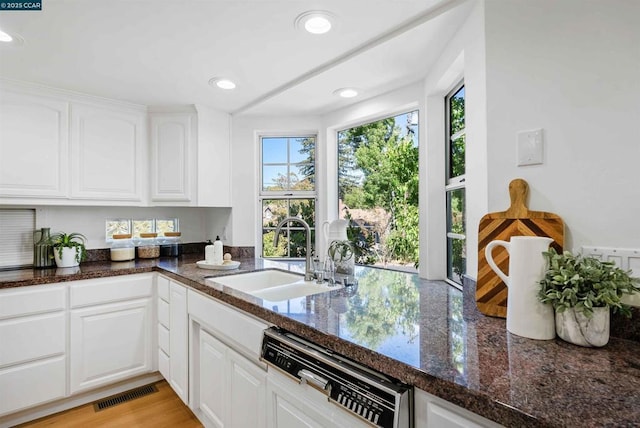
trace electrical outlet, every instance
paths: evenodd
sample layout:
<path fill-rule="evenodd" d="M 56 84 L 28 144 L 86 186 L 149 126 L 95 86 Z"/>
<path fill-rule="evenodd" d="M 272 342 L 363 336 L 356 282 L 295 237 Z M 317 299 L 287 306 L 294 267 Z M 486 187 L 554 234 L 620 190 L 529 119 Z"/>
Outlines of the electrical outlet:
<path fill-rule="evenodd" d="M 631 270 L 631 276 L 636 277 L 640 277 L 640 249 L 627 249 L 587 246 L 583 246 L 581 250 L 582 254 L 586 256 L 596 257 L 604 261 L 612 261 L 619 267 L 624 270 Z M 640 292 L 632 295 L 625 295 L 621 302 L 634 306 L 640 307 Z"/>

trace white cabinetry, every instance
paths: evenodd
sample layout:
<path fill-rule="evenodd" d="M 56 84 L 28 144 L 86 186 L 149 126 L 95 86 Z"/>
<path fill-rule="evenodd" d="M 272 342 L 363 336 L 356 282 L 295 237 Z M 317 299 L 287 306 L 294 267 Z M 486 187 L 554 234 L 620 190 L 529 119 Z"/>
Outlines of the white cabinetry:
<path fill-rule="evenodd" d="M 144 201 L 144 190 L 146 167 L 146 112 L 136 109 L 117 108 L 90 104 L 74 103 L 71 110 L 71 198 L 78 199 L 116 200 L 139 202 Z"/>
<path fill-rule="evenodd" d="M 201 106 L 187 106 L 179 109 L 151 108 L 149 115 L 151 150 L 151 205 L 222 206 L 230 206 L 230 164 L 229 115 Z"/>
<path fill-rule="evenodd" d="M 481 416 L 462 408 L 419 389 L 415 388 L 414 393 L 415 424 L 416 428 L 497 428 L 503 426 Z"/>
<path fill-rule="evenodd" d="M 68 178 L 68 138 L 69 103 L 63 100 L 13 91 L 0 87 L 0 198 L 65 198 L 67 194 Z"/>
<path fill-rule="evenodd" d="M 263 329 L 268 326 L 252 318 L 189 289 L 188 295 L 188 309 L 191 321 L 191 346 L 190 369 L 191 408 L 204 425 L 208 427 L 239 426 L 264 427 L 266 419 L 266 366 L 258 361 Z"/>
<path fill-rule="evenodd" d="M 65 91 L 19 83 L 2 81 L 0 85 L 0 197 L 5 204 L 79 204 L 142 205 L 147 203 L 147 162 L 146 107 L 91 97 Z"/>
<path fill-rule="evenodd" d="M 66 286 L 46 285 L 4 290 L 0 290 L 0 397 L 0 416 L 43 403 L 64 397 L 66 393 Z"/>
<path fill-rule="evenodd" d="M 187 309 L 187 293 L 185 287 L 162 276 L 158 276 L 157 282 L 158 290 L 158 360 L 159 370 L 172 387 L 176 394 L 188 405 L 188 336 Z"/>
<path fill-rule="evenodd" d="M 152 344 L 153 286 L 153 273 L 77 281 L 70 284 L 70 390 L 72 394 L 153 371 Z"/>

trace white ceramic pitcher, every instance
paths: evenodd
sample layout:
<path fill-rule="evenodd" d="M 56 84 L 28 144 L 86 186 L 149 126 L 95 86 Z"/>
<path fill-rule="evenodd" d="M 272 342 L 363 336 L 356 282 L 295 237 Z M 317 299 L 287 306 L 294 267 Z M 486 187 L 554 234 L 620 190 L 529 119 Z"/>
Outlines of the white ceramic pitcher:
<path fill-rule="evenodd" d="M 347 240 L 347 231 L 348 221 L 344 219 L 339 219 L 329 222 L 323 222 L 323 228 L 324 236 L 328 245 L 333 241 L 337 240 L 342 241 Z"/>
<path fill-rule="evenodd" d="M 508 287 L 507 316 L 507 330 L 514 334 L 533 339 L 548 340 L 555 338 L 555 322 L 553 308 L 550 304 L 543 304 L 538 299 L 539 281 L 544 277 L 546 265 L 542 252 L 546 251 L 553 240 L 547 237 L 521 236 L 513 236 L 509 242 L 498 240 L 490 242 L 485 249 L 486 260 L 490 266 Z M 497 245 L 505 248 L 509 255 L 509 276 L 505 275 L 495 262 L 492 255 L 492 251 Z"/>

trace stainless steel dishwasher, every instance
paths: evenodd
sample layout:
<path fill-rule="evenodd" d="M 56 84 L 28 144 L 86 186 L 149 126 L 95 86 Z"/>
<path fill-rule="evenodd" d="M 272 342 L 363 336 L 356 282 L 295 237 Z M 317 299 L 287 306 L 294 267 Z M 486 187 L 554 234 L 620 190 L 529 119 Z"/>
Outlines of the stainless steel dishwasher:
<path fill-rule="evenodd" d="M 290 333 L 275 327 L 264 330 L 261 356 L 263 361 L 287 375 L 293 382 L 307 384 L 322 392 L 328 401 L 370 425 L 388 428 L 408 428 L 413 426 L 413 391 L 412 387 L 392 379 L 384 375 L 331 352 Z"/>

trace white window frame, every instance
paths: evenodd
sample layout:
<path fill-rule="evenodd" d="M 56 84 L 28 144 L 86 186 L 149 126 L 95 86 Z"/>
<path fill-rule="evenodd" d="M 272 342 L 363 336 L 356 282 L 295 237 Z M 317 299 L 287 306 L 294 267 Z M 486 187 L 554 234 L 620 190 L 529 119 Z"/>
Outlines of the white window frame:
<path fill-rule="evenodd" d="M 451 118 L 450 104 L 450 100 L 465 84 L 463 79 L 454 86 L 446 95 L 444 99 L 445 103 L 445 134 L 446 138 L 445 163 L 445 187 L 444 191 L 445 201 L 445 213 L 446 217 L 445 226 L 445 239 L 460 239 L 464 240 L 466 246 L 467 241 L 466 235 L 450 232 L 448 232 L 450 215 L 448 201 L 447 199 L 450 192 L 461 189 L 465 189 L 465 204 L 466 202 L 466 159 L 465 162 L 465 174 L 453 177 L 449 177 L 451 159 L 450 155 L 451 151 L 451 143 L 462 136 L 466 136 L 466 107 L 465 110 L 465 128 L 452 135 L 450 133 L 451 129 L 450 116 Z M 446 260 L 445 281 L 454 286 L 461 289 L 463 284 L 456 282 L 448 277 L 449 267 L 450 263 L 448 249 L 447 251 Z M 465 142 L 465 155 L 466 153 L 466 140 Z M 448 248 L 446 241 L 445 248 Z M 465 94 L 465 103 L 466 101 L 466 92 Z"/>
<path fill-rule="evenodd" d="M 263 200 L 268 199 L 293 200 L 294 199 L 314 199 L 315 213 L 314 225 L 311 229 L 315 231 L 316 241 L 312 248 L 317 248 L 318 231 L 322 228 L 318 228 L 319 215 L 318 186 L 318 139 L 318 131 L 307 131 L 295 132 L 261 132 L 257 133 L 258 154 L 258 190 L 257 219 L 258 221 L 256 247 L 258 257 L 263 258 L 263 239 L 262 235 L 263 225 Z M 263 138 L 314 138 L 315 142 L 314 171 L 314 191 L 292 190 L 287 190 L 269 191 L 263 190 L 263 146 Z M 301 225 L 297 224 L 289 228 L 292 230 L 305 230 Z M 280 260 L 303 260 L 303 258 L 288 257 L 284 257 Z M 291 165 L 289 157 L 289 149 L 287 152 L 287 165 Z M 279 260 L 270 256 L 269 260 Z"/>

